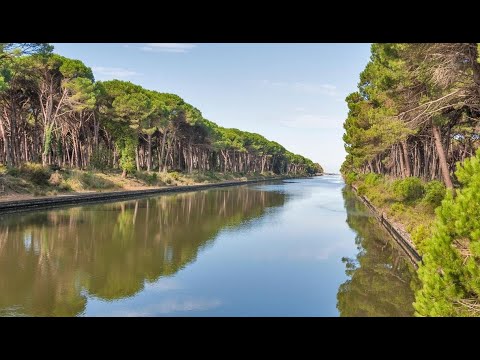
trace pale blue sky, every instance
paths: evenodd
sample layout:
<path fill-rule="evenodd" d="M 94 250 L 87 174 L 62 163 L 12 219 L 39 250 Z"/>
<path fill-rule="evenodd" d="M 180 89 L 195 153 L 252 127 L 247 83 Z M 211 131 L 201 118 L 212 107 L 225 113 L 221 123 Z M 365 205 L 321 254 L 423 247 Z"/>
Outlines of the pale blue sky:
<path fill-rule="evenodd" d="M 370 44 L 63 44 L 54 44 L 56 53 L 81 60 L 92 69 L 96 80 L 120 79 L 128 80 L 149 89 L 177 94 L 194 106 L 201 110 L 204 117 L 220 125 L 258 133 L 285 146 L 290 151 L 301 154 L 319 163 L 329 172 L 338 172 L 345 155 L 342 138 L 343 131 L 342 124 L 348 112 L 344 98 L 356 89 L 360 73 L 368 62 L 370 54 Z"/>

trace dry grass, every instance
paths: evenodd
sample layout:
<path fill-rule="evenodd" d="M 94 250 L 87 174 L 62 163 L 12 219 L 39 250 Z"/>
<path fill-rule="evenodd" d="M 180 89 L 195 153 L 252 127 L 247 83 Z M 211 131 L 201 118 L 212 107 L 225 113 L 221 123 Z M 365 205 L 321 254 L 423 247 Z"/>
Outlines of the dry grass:
<path fill-rule="evenodd" d="M 106 172 L 65 169 L 53 171 L 36 164 L 27 171 L 18 169 L 10 169 L 0 166 L 0 201 L 25 198 L 33 196 L 48 196 L 71 193 L 134 190 L 138 190 L 168 186 L 180 186 L 213 183 L 225 181 L 243 181 L 255 179 L 265 179 L 276 176 L 272 173 L 236 174 L 227 174 L 211 172 L 202 173 L 198 172 L 187 174 L 176 172 L 138 172 L 123 178 L 120 171 L 114 171 Z M 38 174 L 42 175 L 40 182 Z"/>

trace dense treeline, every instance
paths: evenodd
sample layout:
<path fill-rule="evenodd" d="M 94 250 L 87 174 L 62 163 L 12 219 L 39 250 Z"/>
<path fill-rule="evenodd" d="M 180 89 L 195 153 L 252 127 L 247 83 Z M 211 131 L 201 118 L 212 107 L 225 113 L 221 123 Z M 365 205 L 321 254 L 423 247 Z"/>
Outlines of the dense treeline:
<path fill-rule="evenodd" d="M 475 154 L 480 134 L 479 118 L 480 114 L 480 65 L 477 61 L 478 55 L 477 43 L 446 43 L 420 44 L 374 44 L 370 61 L 360 76 L 359 91 L 351 94 L 347 98 L 349 114 L 344 126 L 346 131 L 344 138 L 348 155 L 342 167 L 342 174 L 353 171 L 363 173 L 372 172 L 399 177 L 417 176 L 426 180 L 441 179 L 449 189 L 453 187 L 452 175 L 457 162 Z"/>
<path fill-rule="evenodd" d="M 423 287 L 417 291 L 414 306 L 418 316 L 480 316 L 480 225 L 478 218 L 480 207 L 480 45 L 475 43 L 440 43 L 436 44 L 373 44 L 371 60 L 360 76 L 359 91 L 348 96 L 349 115 L 344 124 L 347 157 L 342 167 L 342 173 L 348 182 L 353 181 L 360 182 L 365 189 L 369 187 L 389 198 L 384 203 L 392 203 L 390 196 L 384 194 L 391 188 L 402 194 L 402 202 L 392 205 L 389 210 L 402 209 L 408 219 L 404 223 L 414 223 L 413 218 L 420 218 L 425 214 L 407 213 L 407 209 L 427 209 L 425 202 L 436 205 L 436 217 L 427 230 L 422 224 L 414 236 L 424 257 L 418 272 Z M 441 180 L 449 190 L 445 193 L 435 179 Z"/>
<path fill-rule="evenodd" d="M 122 169 L 124 176 L 135 171 L 157 171 L 178 170 L 186 172 L 199 171 L 212 171 L 245 173 L 258 172 L 272 172 L 278 174 L 311 174 L 322 172 L 322 168 L 308 159 L 290 152 L 278 143 L 269 140 L 258 134 L 221 127 L 203 117 L 200 111 L 176 95 L 148 90 L 129 82 L 116 80 L 101 82 L 95 82 L 91 69 L 78 60 L 69 59 L 52 53 L 53 47 L 47 44 L 0 44 L 0 163 L 12 167 L 18 167 L 27 162 L 40 163 L 45 166 L 104 169 Z"/>

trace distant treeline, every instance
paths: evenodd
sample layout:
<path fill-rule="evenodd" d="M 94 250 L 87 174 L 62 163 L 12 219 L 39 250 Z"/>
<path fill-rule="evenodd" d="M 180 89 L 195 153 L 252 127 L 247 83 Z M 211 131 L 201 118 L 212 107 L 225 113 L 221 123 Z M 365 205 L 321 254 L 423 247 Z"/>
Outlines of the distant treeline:
<path fill-rule="evenodd" d="M 200 111 L 176 95 L 148 90 L 130 82 L 115 80 L 102 82 L 94 80 L 91 69 L 79 61 L 52 54 L 52 45 L 35 43 L 21 44 L 0 44 L 0 163 L 12 167 L 18 167 L 27 162 L 32 162 L 71 168 L 122 169 L 124 176 L 129 172 L 178 170 L 186 172 L 199 171 L 212 171 L 245 173 L 256 172 L 272 172 L 278 174 L 311 174 L 323 172 L 321 166 L 302 156 L 290 152 L 278 143 L 268 140 L 259 134 L 224 128 L 204 118 Z"/>

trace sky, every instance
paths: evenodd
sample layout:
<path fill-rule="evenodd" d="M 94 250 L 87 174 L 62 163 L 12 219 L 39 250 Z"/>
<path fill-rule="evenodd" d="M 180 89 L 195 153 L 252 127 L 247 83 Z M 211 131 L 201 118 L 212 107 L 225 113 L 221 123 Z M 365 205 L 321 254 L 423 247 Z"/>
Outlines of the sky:
<path fill-rule="evenodd" d="M 342 138 L 344 131 L 342 125 L 348 113 L 345 97 L 350 93 L 356 91 L 360 73 L 368 62 L 370 54 L 370 44 L 209 44 L 164 43 L 146 44 L 81 44 L 56 43 L 54 51 L 60 55 L 81 60 L 92 69 L 96 80 L 128 80 L 145 88 L 162 92 L 175 93 L 200 110 L 205 118 L 225 127 L 232 127 L 251 132 L 255 132 L 281 144 L 290 151 L 303 155 L 321 164 L 326 172 L 338 172 L 345 155 Z"/>

